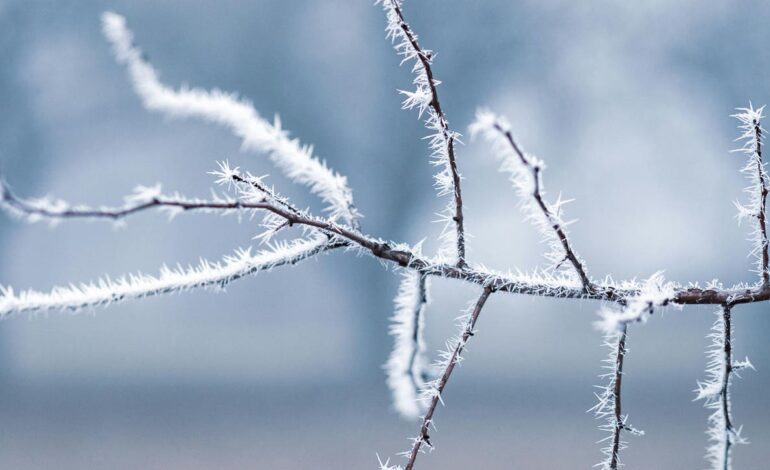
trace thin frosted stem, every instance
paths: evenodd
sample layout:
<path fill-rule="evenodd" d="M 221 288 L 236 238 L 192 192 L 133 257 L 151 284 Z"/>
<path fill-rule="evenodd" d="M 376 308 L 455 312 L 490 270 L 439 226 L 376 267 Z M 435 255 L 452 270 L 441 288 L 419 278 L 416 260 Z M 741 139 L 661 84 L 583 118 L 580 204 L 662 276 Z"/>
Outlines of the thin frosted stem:
<path fill-rule="evenodd" d="M 466 265 L 465 237 L 461 177 L 457 165 L 455 151 L 455 142 L 460 135 L 449 128 L 449 124 L 440 102 L 436 86 L 441 82 L 434 78 L 432 67 L 433 52 L 420 47 L 417 35 L 405 20 L 401 0 L 382 0 L 383 6 L 387 14 L 387 34 L 395 43 L 395 49 L 403 58 L 403 62 L 414 60 L 413 71 L 416 75 L 414 82 L 416 88 L 415 92 L 401 91 L 406 97 L 403 104 L 405 109 L 417 107 L 420 115 L 427 111 L 426 127 L 435 132 L 430 138 L 433 159 L 435 164 L 443 168 L 435 177 L 439 195 L 453 194 L 453 201 L 447 209 L 446 223 L 454 222 L 457 259 L 457 266 L 462 267 Z"/>
<path fill-rule="evenodd" d="M 429 400 L 429 406 L 421 424 L 418 436 L 414 440 L 412 448 L 408 453 L 408 460 L 405 470 L 413 470 L 418 455 L 423 444 L 433 447 L 430 439 L 429 432 L 433 422 L 433 417 L 444 390 L 456 365 L 460 362 L 462 352 L 468 341 L 474 334 L 474 329 L 479 316 L 488 298 L 492 292 L 491 288 L 485 287 L 475 304 L 454 345 L 447 353 L 442 374 L 425 392 L 426 396 Z"/>

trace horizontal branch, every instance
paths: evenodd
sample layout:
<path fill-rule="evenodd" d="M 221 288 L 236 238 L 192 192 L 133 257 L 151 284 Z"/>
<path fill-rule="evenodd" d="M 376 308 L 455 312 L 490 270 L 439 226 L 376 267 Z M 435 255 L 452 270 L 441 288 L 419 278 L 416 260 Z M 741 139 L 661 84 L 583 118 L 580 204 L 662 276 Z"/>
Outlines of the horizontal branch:
<path fill-rule="evenodd" d="M 631 281 L 596 283 L 590 292 L 572 278 L 560 276 L 497 273 L 480 266 L 469 266 L 459 267 L 454 264 L 436 263 L 429 258 L 417 255 L 407 245 L 383 241 L 346 226 L 337 224 L 332 221 L 297 212 L 293 208 L 264 203 L 248 203 L 237 201 L 214 202 L 190 201 L 175 201 L 156 199 L 111 211 L 83 209 L 81 215 L 95 211 L 111 218 L 133 214 L 141 210 L 167 205 L 184 210 L 215 208 L 222 210 L 232 210 L 238 208 L 269 211 L 285 219 L 289 225 L 301 225 L 315 228 L 326 234 L 327 238 L 334 237 L 333 247 L 356 247 L 374 257 L 395 263 L 399 266 L 416 270 L 424 275 L 459 280 L 490 287 L 495 291 L 549 297 L 601 300 L 625 303 L 627 299 L 639 296 L 643 286 Z M 770 284 L 754 287 L 738 286 L 731 288 L 672 287 L 669 301 L 661 301 L 659 305 L 672 304 L 728 304 L 733 305 L 770 300 Z M 50 309 L 71 308 L 70 304 L 61 305 L 46 301 L 22 310 L 29 311 Z M 8 292 L 0 295 L 0 316 L 19 311 L 8 302 Z M 80 307 L 112 303 L 110 299 L 103 299 Z M 169 291 L 163 287 L 148 295 L 155 295 Z M 329 248 L 306 255 L 313 256 Z M 243 276 L 231 277 L 229 282 Z M 17 209 L 26 206 L 16 204 Z"/>
<path fill-rule="evenodd" d="M 119 207 L 102 207 L 74 206 L 62 201 L 51 202 L 45 199 L 39 199 L 31 200 L 18 197 L 6 186 L 0 182 L 0 206 L 13 213 L 31 218 L 59 219 L 76 218 L 86 218 L 118 220 L 149 209 L 166 209 L 182 211 L 226 211 L 267 209 L 272 205 L 265 203 L 251 203 L 234 200 L 216 200 L 212 201 L 182 198 L 181 196 L 165 196 L 160 194 L 159 187 L 151 188 L 140 187 L 138 192 L 126 198 L 127 203 Z"/>

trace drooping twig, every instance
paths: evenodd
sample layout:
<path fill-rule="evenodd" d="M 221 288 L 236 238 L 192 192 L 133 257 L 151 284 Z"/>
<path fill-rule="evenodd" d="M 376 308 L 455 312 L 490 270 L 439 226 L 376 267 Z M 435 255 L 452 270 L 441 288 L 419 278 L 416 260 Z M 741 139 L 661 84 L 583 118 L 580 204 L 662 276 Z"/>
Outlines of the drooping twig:
<path fill-rule="evenodd" d="M 557 267 L 569 260 L 586 292 L 591 292 L 594 288 L 582 260 L 572 246 L 566 228 L 567 223 L 561 220 L 561 207 L 570 201 L 559 200 L 553 204 L 545 202 L 541 175 L 544 165 L 542 161 L 524 151 L 515 140 L 507 120 L 488 111 L 482 110 L 477 113 L 476 122 L 470 127 L 472 135 L 482 131 L 496 147 L 503 162 L 501 170 L 510 174 L 510 178 L 522 199 L 522 207 L 527 217 L 532 220 L 546 239 L 550 241 L 551 251 L 545 255 L 553 265 Z"/>
<path fill-rule="evenodd" d="M 440 103 L 436 86 L 440 83 L 434 76 L 432 69 L 433 52 L 420 47 L 416 34 L 405 21 L 400 0 L 381 0 L 387 15 L 387 37 L 394 41 L 396 50 L 403 58 L 403 62 L 414 60 L 413 71 L 416 75 L 414 81 L 416 88 L 415 92 L 401 91 L 406 97 L 403 104 L 405 109 L 418 108 L 420 116 L 427 111 L 428 117 L 425 121 L 425 127 L 435 132 L 430 138 L 433 159 L 435 164 L 444 168 L 436 175 L 436 185 L 440 195 L 453 194 L 453 200 L 447 208 L 446 223 L 454 222 L 458 268 L 466 265 L 466 255 L 461 176 L 458 170 L 455 152 L 455 143 L 460 134 L 450 130 L 448 121 Z M 445 236 L 449 234 L 445 229 Z"/>
<path fill-rule="evenodd" d="M 462 352 L 470 337 L 474 335 L 474 329 L 480 313 L 492 291 L 490 287 L 486 286 L 469 314 L 463 317 L 464 322 L 458 337 L 454 339 L 454 345 L 445 351 L 444 360 L 442 364 L 443 370 L 441 376 L 431 383 L 424 392 L 425 398 L 429 403 L 426 413 L 421 424 L 418 436 L 414 438 L 412 449 L 406 453 L 408 461 L 404 470 L 412 470 L 419 453 L 423 444 L 433 447 L 430 439 L 429 432 L 433 424 L 433 417 L 438 404 L 442 400 L 441 396 L 455 367 L 461 360 Z"/>
<path fill-rule="evenodd" d="M 770 284 L 770 271 L 769 264 L 767 224 L 766 215 L 766 205 L 768 193 L 768 178 L 762 156 L 763 129 L 761 125 L 763 114 L 764 106 L 755 110 L 750 103 L 748 108 L 738 108 L 740 112 L 734 115 L 741 123 L 740 128 L 743 132 L 737 140 L 743 140 L 744 144 L 742 148 L 735 150 L 749 156 L 745 167 L 741 170 L 746 176 L 750 183 L 745 192 L 749 194 L 749 203 L 745 206 L 736 202 L 739 213 L 739 219 L 748 218 L 756 219 L 756 226 L 750 234 L 750 239 L 754 244 L 751 254 L 757 258 L 757 271 L 763 284 Z"/>
<path fill-rule="evenodd" d="M 705 382 L 698 383 L 696 400 L 703 399 L 705 408 L 714 410 L 708 419 L 709 425 L 707 432 L 709 439 L 712 443 L 707 449 L 706 458 L 709 463 L 711 470 L 731 470 L 731 451 L 733 445 L 749 443 L 745 437 L 741 436 L 741 429 L 734 426 L 731 414 L 730 387 L 732 376 L 742 369 L 754 368 L 747 357 L 742 361 L 733 361 L 731 305 L 725 303 L 720 311 L 716 312 L 717 318 L 708 337 L 712 340 L 711 348 L 707 351 L 708 363 Z"/>
<path fill-rule="evenodd" d="M 423 334 L 424 326 L 424 314 L 428 301 L 428 277 L 416 271 L 406 270 L 403 274 L 398 293 L 394 301 L 395 309 L 390 329 L 391 334 L 394 338 L 394 347 L 385 368 L 387 373 L 387 382 L 393 396 L 394 407 L 404 417 L 410 419 L 417 418 L 424 409 L 419 398 L 419 392 L 424 386 L 428 377 L 427 364 Z"/>

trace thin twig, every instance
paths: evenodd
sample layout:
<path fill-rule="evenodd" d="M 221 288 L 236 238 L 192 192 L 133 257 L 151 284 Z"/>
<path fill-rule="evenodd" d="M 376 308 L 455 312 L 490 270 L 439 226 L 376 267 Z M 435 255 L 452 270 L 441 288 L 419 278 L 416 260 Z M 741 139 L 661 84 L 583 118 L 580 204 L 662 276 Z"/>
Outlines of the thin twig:
<path fill-rule="evenodd" d="M 504 129 L 498 122 L 494 122 L 494 127 L 498 132 L 502 133 L 509 145 L 519 158 L 522 164 L 530 171 L 533 181 L 533 187 L 532 196 L 543 214 L 546 218 L 557 236 L 564 250 L 566 259 L 569 260 L 579 277 L 586 292 L 591 292 L 595 287 L 590 280 L 586 272 L 585 268 L 573 249 L 570 241 L 564 229 L 543 199 L 541 191 L 541 167 L 537 164 L 533 164 L 522 149 L 518 145 L 509 129 Z"/>
<path fill-rule="evenodd" d="M 752 124 L 755 136 L 755 146 L 756 162 L 758 177 L 760 183 L 759 187 L 761 199 L 760 204 L 760 209 L 758 215 L 758 222 L 761 233 L 762 245 L 762 270 L 761 277 L 764 284 L 770 283 L 770 271 L 769 266 L 770 260 L 770 256 L 768 252 L 768 237 L 766 223 L 766 207 L 768 192 L 768 185 L 763 163 L 762 158 L 762 129 L 759 119 L 754 119 Z"/>
<path fill-rule="evenodd" d="M 436 384 L 435 389 L 431 390 L 432 396 L 428 409 L 423 419 L 418 436 L 414 439 L 414 443 L 409 455 L 409 460 L 404 470 L 412 470 L 419 452 L 423 443 L 433 447 L 428 433 L 432 424 L 433 416 L 445 387 L 456 365 L 459 361 L 463 350 L 470 337 L 473 336 L 476 322 L 488 298 L 493 291 L 488 285 L 483 290 L 475 305 L 471 314 L 451 354 L 447 360 L 445 369 Z"/>
<path fill-rule="evenodd" d="M 729 470 L 730 464 L 730 454 L 732 443 L 732 436 L 735 432 L 733 427 L 730 406 L 729 394 L 730 378 L 733 372 L 732 345 L 731 306 L 725 305 L 722 312 L 723 324 L 723 336 L 724 369 L 722 385 L 720 391 L 721 411 L 724 423 L 724 452 L 723 456 L 724 466 L 724 470 Z"/>
<path fill-rule="evenodd" d="M 466 257 L 463 206 L 461 186 L 461 177 L 456 163 L 455 146 L 456 133 L 450 130 L 448 122 L 440 102 L 436 86 L 438 82 L 434 77 L 432 69 L 432 54 L 422 49 L 418 42 L 416 35 L 405 20 L 399 0 L 383 0 L 388 3 L 397 16 L 399 21 L 398 25 L 421 65 L 426 75 L 428 89 L 430 93 L 430 100 L 428 104 L 436 114 L 445 145 L 452 182 L 454 198 L 454 215 L 452 219 L 455 223 L 458 261 L 457 266 L 463 268 L 466 264 Z"/>
<path fill-rule="evenodd" d="M 620 449 L 620 439 L 621 433 L 624 428 L 624 421 L 622 415 L 622 381 L 624 360 L 626 352 L 627 324 L 623 324 L 618 341 L 615 362 L 614 387 L 614 414 L 615 426 L 613 434 L 609 469 L 616 470 L 618 466 L 618 457 Z"/>
<path fill-rule="evenodd" d="M 718 317 L 712 328 L 712 333 L 708 336 L 712 341 L 711 346 L 707 351 L 708 363 L 706 371 L 706 380 L 698 383 L 696 400 L 701 399 L 705 400 L 704 406 L 713 411 L 708 418 L 708 427 L 707 434 L 711 443 L 707 450 L 706 456 L 710 470 L 731 470 L 731 451 L 735 444 L 745 444 L 749 442 L 741 434 L 741 428 L 734 425 L 731 413 L 731 406 L 730 389 L 732 376 L 741 370 L 754 368 L 748 358 L 741 361 L 734 361 L 734 356 L 732 338 L 732 320 L 731 315 L 732 305 L 726 303 L 717 313 Z"/>

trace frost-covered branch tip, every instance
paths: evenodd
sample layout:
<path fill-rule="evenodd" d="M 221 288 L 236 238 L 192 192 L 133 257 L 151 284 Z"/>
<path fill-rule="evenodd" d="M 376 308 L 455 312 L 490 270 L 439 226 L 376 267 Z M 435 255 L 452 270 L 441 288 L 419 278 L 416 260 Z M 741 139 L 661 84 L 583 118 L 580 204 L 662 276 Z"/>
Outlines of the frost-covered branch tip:
<path fill-rule="evenodd" d="M 428 368 L 423 335 L 424 327 L 424 314 L 428 301 L 428 279 L 424 274 L 410 270 L 404 270 L 397 295 L 394 301 L 395 309 L 389 333 L 394 336 L 394 348 L 386 365 L 387 382 L 393 396 L 394 407 L 404 418 L 417 419 L 424 410 L 425 403 L 419 399 L 419 391 L 423 389 L 431 374 Z"/>
<path fill-rule="evenodd" d="M 526 218 L 534 224 L 548 243 L 549 249 L 545 256 L 555 270 L 568 261 L 572 266 L 586 292 L 590 292 L 595 289 L 585 269 L 585 263 L 572 247 L 566 227 L 575 221 L 565 222 L 562 218 L 562 207 L 573 200 L 563 200 L 560 195 L 555 203 L 545 201 L 541 174 L 545 166 L 543 162 L 534 156 L 526 153 L 516 141 L 506 119 L 485 110 L 478 110 L 475 121 L 470 127 L 471 135 L 482 133 L 492 144 L 502 164 L 500 170 L 508 174 L 520 198 L 522 210 Z"/>
<path fill-rule="evenodd" d="M 440 353 L 440 361 L 435 365 L 436 369 L 441 371 L 441 375 L 436 379 L 428 383 L 422 392 L 421 397 L 428 405 L 418 434 L 413 440 L 412 448 L 402 454 L 409 459 L 404 470 L 412 470 L 424 444 L 432 448 L 433 444 L 430 439 L 429 432 L 433 427 L 433 417 L 439 402 L 443 403 L 442 394 L 456 365 L 462 361 L 462 353 L 470 337 L 474 335 L 476 322 L 488 298 L 493 291 L 490 287 L 486 285 L 478 299 L 471 307 L 467 313 L 459 318 L 460 328 L 458 335 L 448 341 L 446 350 Z M 401 467 L 389 467 L 398 469 Z M 386 463 L 384 468 L 388 468 Z"/>
<path fill-rule="evenodd" d="M 147 109 L 157 111 L 173 117 L 196 117 L 226 126 L 235 135 L 241 139 L 244 148 L 264 153 L 292 180 L 307 186 L 326 203 L 331 219 L 342 218 L 346 223 L 356 226 L 359 214 L 353 202 L 352 192 L 348 186 L 347 179 L 331 170 L 325 163 L 313 155 L 313 147 L 300 144 L 298 139 L 290 138 L 287 131 L 283 130 L 277 115 L 273 123 L 261 118 L 251 103 L 232 94 L 215 89 L 211 91 L 182 88 L 175 90 L 161 83 L 155 69 L 143 58 L 142 51 L 133 44 L 133 34 L 127 27 L 124 17 L 111 12 L 102 14 L 103 33 L 111 44 L 117 61 L 127 67 L 134 89 Z"/>
<path fill-rule="evenodd" d="M 446 242 L 452 241 L 452 232 L 449 227 L 454 224 L 454 239 L 456 243 L 457 265 L 461 267 L 466 264 L 466 256 L 461 176 L 457 166 L 455 152 L 455 143 L 461 135 L 451 129 L 438 97 L 437 86 L 441 82 L 434 78 L 432 69 L 433 51 L 421 48 L 416 34 L 404 20 L 401 0 L 380 0 L 387 15 L 386 37 L 392 40 L 396 51 L 402 58 L 402 63 L 414 61 L 413 67 L 415 91 L 399 90 L 405 97 L 403 104 L 404 109 L 417 108 L 420 117 L 426 113 L 425 127 L 433 133 L 427 137 L 430 143 L 432 163 L 442 169 L 435 175 L 435 183 L 439 196 L 454 195 L 442 215 L 445 224 L 442 239 Z"/>
<path fill-rule="evenodd" d="M 749 368 L 755 369 L 747 357 L 742 361 L 733 361 L 731 309 L 730 305 L 724 305 L 721 310 L 716 312 L 717 318 L 708 337 L 712 340 L 711 347 L 706 351 L 708 359 L 705 382 L 699 382 L 696 391 L 696 400 L 704 400 L 704 406 L 713 411 L 708 418 L 709 426 L 706 433 L 711 444 L 707 449 L 706 458 L 711 470 L 731 470 L 731 457 L 732 446 L 736 444 L 748 444 L 746 438 L 741 435 L 741 427 L 735 427 L 732 419 L 730 393 L 731 377 L 741 370 Z"/>
<path fill-rule="evenodd" d="M 735 151 L 740 152 L 747 156 L 748 160 L 745 166 L 741 171 L 749 181 L 749 186 L 744 190 L 748 195 L 748 203 L 744 205 L 736 202 L 739 220 L 746 218 L 756 219 L 756 224 L 750 234 L 749 240 L 754 244 L 750 255 L 757 257 L 757 271 L 763 284 L 767 285 L 770 281 L 767 226 L 766 215 L 766 203 L 769 189 L 768 178 L 762 156 L 763 130 L 761 123 L 763 116 L 764 105 L 755 110 L 750 102 L 749 108 L 738 108 L 739 113 L 732 115 L 741 122 L 739 128 L 743 133 L 735 140 L 743 141 L 744 145 Z"/>

